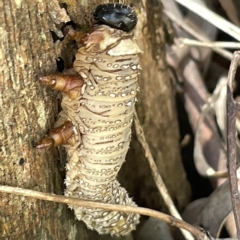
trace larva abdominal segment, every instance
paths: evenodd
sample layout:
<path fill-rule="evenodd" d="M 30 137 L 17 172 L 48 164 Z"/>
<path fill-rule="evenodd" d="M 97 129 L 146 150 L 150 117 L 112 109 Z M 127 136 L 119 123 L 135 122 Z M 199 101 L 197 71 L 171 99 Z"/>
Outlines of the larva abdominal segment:
<path fill-rule="evenodd" d="M 116 177 L 124 161 L 129 147 L 136 93 L 138 89 L 139 57 L 140 50 L 135 42 L 133 34 L 104 25 L 98 25 L 86 39 L 84 46 L 78 50 L 74 64 L 74 69 L 77 73 L 74 77 L 64 76 L 54 78 L 55 82 L 49 77 L 41 78 L 42 82 L 51 87 L 63 92 L 62 109 L 58 122 L 65 122 L 50 136 L 55 142 L 51 146 L 64 144 L 68 155 L 67 171 L 65 180 L 66 186 L 65 195 L 72 197 L 109 203 L 136 206 L 125 190 L 119 184 Z M 90 229 L 94 229 L 101 234 L 125 235 L 134 229 L 139 220 L 139 214 L 127 213 L 97 209 L 92 209 L 76 206 L 70 206 L 74 211 L 77 218 L 85 222 Z M 62 134 L 63 138 L 57 138 L 55 134 Z M 50 147 L 41 143 L 37 146 Z M 57 79 L 61 79 L 61 83 L 56 83 Z"/>

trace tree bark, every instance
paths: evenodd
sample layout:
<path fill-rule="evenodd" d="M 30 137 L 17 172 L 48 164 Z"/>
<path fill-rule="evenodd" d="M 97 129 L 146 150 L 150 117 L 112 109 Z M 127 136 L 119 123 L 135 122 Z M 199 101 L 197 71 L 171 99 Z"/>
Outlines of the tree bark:
<path fill-rule="evenodd" d="M 80 27 L 86 27 L 92 10 L 103 1 L 89 0 L 87 4 L 79 0 L 40 1 L 24 0 L 2 0 L 0 4 L 0 66 L 1 71 L 0 78 L 0 184 L 24 188 L 63 195 L 66 157 L 62 148 L 42 151 L 33 148 L 33 142 L 39 141 L 53 125 L 59 109 L 59 95 L 39 84 L 37 80 L 39 76 L 57 72 L 56 60 L 59 56 L 65 61 L 65 67 L 70 67 L 74 56 L 75 42 L 69 42 L 54 43 L 52 36 L 56 35 L 61 36 L 62 22 L 68 21 L 68 16 L 59 8 L 59 3 L 66 7 L 71 20 Z M 179 156 L 178 129 L 175 111 L 173 92 L 169 79 L 165 58 L 163 26 L 161 16 L 162 9 L 150 5 L 147 9 L 144 1 L 140 3 L 136 0 L 135 8 L 141 10 L 139 21 L 136 31 L 136 37 L 140 47 L 143 51 L 141 63 L 143 69 L 140 79 L 140 85 L 142 90 L 138 96 L 139 100 L 137 108 L 159 169 L 165 180 L 173 199 L 177 201 L 179 207 L 183 207 L 188 202 L 189 190 Z M 62 204 L 52 203 L 0 193 L 0 239 L 102 239 L 116 239 L 110 236 L 99 236 L 93 231 L 87 229 L 84 223 L 76 220 L 72 211 Z M 161 209 L 162 205 L 159 201 L 159 195 L 149 174 L 148 167 L 141 148 L 133 136 L 132 146 L 128 156 L 128 161 L 122 170 L 120 179 L 133 196 L 139 205 Z M 132 239 L 129 235 L 120 239 Z M 131 174 L 133 168 L 136 175 Z M 129 0 L 124 3 L 129 4 Z"/>
<path fill-rule="evenodd" d="M 141 63 L 142 71 L 140 75 L 139 82 L 141 90 L 137 97 L 139 101 L 137 102 L 136 107 L 148 142 L 160 173 L 163 178 L 171 196 L 179 209 L 182 210 L 188 202 L 190 197 L 190 190 L 182 164 L 179 149 L 179 134 L 175 103 L 175 90 L 171 82 L 165 55 L 165 47 L 166 41 L 165 37 L 162 7 L 160 1 L 148 0 L 142 8 L 138 5 L 141 13 L 138 15 L 139 21 L 135 33 L 138 43 L 143 52 L 141 56 Z M 123 165 L 120 177 L 124 184 L 141 206 L 145 206 L 163 211 L 167 211 L 160 195 L 153 181 L 149 167 L 145 158 L 144 153 L 135 136 L 133 136 L 130 149 L 127 158 L 127 164 Z"/>

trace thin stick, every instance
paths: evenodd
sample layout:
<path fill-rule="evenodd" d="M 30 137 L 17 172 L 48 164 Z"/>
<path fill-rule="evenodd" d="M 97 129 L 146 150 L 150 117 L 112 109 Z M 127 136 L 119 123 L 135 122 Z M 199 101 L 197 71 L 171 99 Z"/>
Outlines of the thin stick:
<path fill-rule="evenodd" d="M 202 240 L 207 240 L 208 238 L 202 231 L 186 222 L 176 218 L 160 212 L 153 210 L 145 208 L 136 207 L 128 206 L 123 205 L 109 204 L 98 202 L 83 200 L 76 198 L 65 197 L 65 196 L 46 193 L 20 188 L 7 186 L 0 186 L 0 192 L 5 193 L 9 193 L 42 200 L 61 203 L 80 206 L 88 208 L 99 208 L 107 210 L 123 212 L 135 213 L 144 215 L 152 217 L 159 219 L 168 223 L 172 226 L 185 229 L 193 234 L 197 239 Z"/>
<path fill-rule="evenodd" d="M 206 37 L 194 30 L 187 24 L 183 21 L 181 20 L 180 22 L 179 20 L 174 14 L 165 11 L 166 15 L 174 22 L 179 26 L 185 30 L 185 31 L 193 36 L 197 39 L 203 42 L 209 42 L 209 38 L 208 40 Z M 234 55 L 230 52 L 226 50 L 218 48 L 213 48 L 212 50 L 214 51 L 225 58 L 231 61 L 233 56 Z"/>
<path fill-rule="evenodd" d="M 201 108 L 201 113 L 197 123 L 197 126 L 195 131 L 194 146 L 194 160 L 197 170 L 202 176 L 212 178 L 227 178 L 228 176 L 228 171 L 227 169 L 223 171 L 215 171 L 215 169 L 211 167 L 206 158 L 204 152 L 204 144 L 201 140 L 202 130 L 202 126 L 204 126 L 205 122 L 209 127 L 210 129 L 214 129 L 214 127 L 212 121 L 209 121 L 209 113 L 212 114 L 216 115 L 216 111 L 214 111 L 214 107 L 217 102 L 218 101 L 222 91 L 226 92 L 226 88 L 227 78 L 221 78 L 218 83 L 214 91 Z M 219 144 L 218 148 L 221 148 L 224 154 L 225 154 L 226 150 L 223 144 Z M 224 141 L 226 141 L 226 136 L 224 131 L 222 134 Z M 220 130 L 222 129 L 220 125 Z"/>
<path fill-rule="evenodd" d="M 237 236 L 238 240 L 240 240 L 240 201 L 238 189 L 237 169 L 236 164 L 236 134 L 237 136 L 236 127 L 236 114 L 240 105 L 234 101 L 232 93 L 233 93 L 233 84 L 240 59 L 240 51 L 238 51 L 233 53 L 233 59 L 231 63 L 228 75 L 227 90 L 227 150 L 228 166 L 229 178 L 232 202 L 235 221 L 237 232 Z"/>
<path fill-rule="evenodd" d="M 186 38 L 179 38 L 180 42 L 181 43 L 192 46 L 196 46 L 212 48 L 225 48 L 236 49 L 240 49 L 240 43 L 236 42 L 219 42 L 221 41 L 213 42 L 205 42 L 197 41 L 192 39 Z"/>
<path fill-rule="evenodd" d="M 240 41 L 240 28 L 226 20 L 217 14 L 213 12 L 204 6 L 194 1 L 190 0 L 174 0 L 177 2 L 193 12 L 212 24 L 221 30 L 225 32 L 239 41 Z"/>
<path fill-rule="evenodd" d="M 161 195 L 170 212 L 173 216 L 177 218 L 182 219 L 172 200 L 164 183 L 162 178 L 159 173 L 156 165 L 152 156 L 150 149 L 146 140 L 145 137 L 143 130 L 140 124 L 136 110 L 134 110 L 134 123 L 138 140 L 141 144 L 142 146 L 145 151 L 145 155 L 149 163 L 154 180 Z M 184 230 L 182 228 L 181 231 L 184 236 L 187 240 L 194 240 L 193 236 Z"/>

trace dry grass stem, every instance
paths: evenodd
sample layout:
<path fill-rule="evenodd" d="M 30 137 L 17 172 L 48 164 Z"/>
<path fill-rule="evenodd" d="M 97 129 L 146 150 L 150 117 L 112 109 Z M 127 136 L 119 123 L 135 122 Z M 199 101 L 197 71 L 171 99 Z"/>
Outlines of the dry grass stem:
<path fill-rule="evenodd" d="M 203 42 L 211 42 L 206 37 L 190 27 L 190 26 L 183 21 L 184 20 L 179 21 L 179 20 L 175 15 L 170 12 L 166 12 L 165 10 L 166 15 L 176 24 L 180 27 L 182 28 L 188 33 L 193 36 L 197 39 Z M 233 54 L 230 52 L 226 50 L 219 48 L 213 48 L 212 50 L 214 51 L 225 58 L 231 61 L 232 60 Z"/>
<path fill-rule="evenodd" d="M 196 1 L 188 0 L 174 0 L 183 6 L 190 10 L 204 19 L 212 24 L 218 28 L 231 36 L 239 41 L 240 41 L 240 28 L 228 21 L 223 18 L 217 14 L 207 8 L 201 4 L 197 3 Z"/>
<path fill-rule="evenodd" d="M 207 101 L 201 108 L 201 112 L 197 125 L 195 133 L 194 148 L 194 156 L 196 160 L 201 166 L 205 166 L 205 171 L 204 175 L 202 170 L 201 175 L 205 177 L 212 178 L 227 178 L 228 176 L 228 172 L 227 170 L 221 171 L 215 171 L 213 167 L 209 164 L 203 152 L 204 147 L 202 143 L 201 142 L 201 137 L 202 131 L 201 127 L 206 123 L 208 124 L 210 128 L 214 129 L 213 122 L 208 120 L 212 117 L 213 117 L 212 114 L 216 115 L 215 105 L 218 100 L 220 92 L 224 88 L 225 90 L 226 81 L 225 81 L 220 80 L 214 91 Z M 225 148 L 223 143 L 218 147 L 221 147 L 222 151 L 225 152 Z"/>
<path fill-rule="evenodd" d="M 192 46 L 206 47 L 211 48 L 225 48 L 236 49 L 240 49 L 240 43 L 236 42 L 203 42 L 191 39 L 185 38 L 179 38 L 180 43 L 181 43 Z"/>
<path fill-rule="evenodd" d="M 140 124 L 136 110 L 134 112 L 134 123 L 138 140 L 141 144 L 143 148 L 145 151 L 145 155 L 148 161 L 154 180 L 161 195 L 170 212 L 173 216 L 177 218 L 182 219 L 172 200 L 164 183 L 162 178 L 159 173 L 156 165 L 151 153 L 150 149 L 146 140 L 145 137 L 143 130 Z M 187 240 L 189 240 L 194 239 L 192 235 L 188 232 L 182 229 L 181 230 L 182 234 L 184 235 Z"/>
<path fill-rule="evenodd" d="M 75 198 L 66 197 L 61 195 L 57 195 L 46 193 L 39 192 L 31 190 L 21 188 L 6 186 L 0 186 L 0 192 L 5 193 L 9 193 L 37 199 L 42 200 L 61 203 L 91 208 L 101 208 L 101 209 L 117 211 L 122 212 L 136 213 L 156 218 L 166 222 L 172 226 L 179 227 L 177 228 L 182 228 L 192 233 L 197 239 L 202 240 L 208 239 L 204 232 L 197 228 L 181 220 L 163 213 L 153 210 L 145 208 L 128 206 L 123 205 L 109 204 L 98 202 L 83 200 Z"/>

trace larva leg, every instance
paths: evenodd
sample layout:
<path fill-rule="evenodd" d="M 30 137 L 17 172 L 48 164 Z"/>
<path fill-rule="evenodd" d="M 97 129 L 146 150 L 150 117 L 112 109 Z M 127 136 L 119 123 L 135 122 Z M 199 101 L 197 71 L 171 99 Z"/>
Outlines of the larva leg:
<path fill-rule="evenodd" d="M 55 75 L 44 76 L 39 78 L 39 79 L 42 83 L 55 90 L 57 90 L 64 93 L 68 95 L 70 99 L 74 100 L 75 99 L 80 95 L 81 89 L 84 83 L 84 81 L 80 75 L 69 75 L 53 74 Z"/>
<path fill-rule="evenodd" d="M 81 44 L 84 44 L 88 38 L 89 34 L 87 33 L 86 33 L 79 31 L 75 31 L 75 30 L 71 28 L 70 27 L 67 31 L 68 36 L 77 42 Z"/>
<path fill-rule="evenodd" d="M 75 139 L 73 138 L 74 132 L 74 127 L 71 121 L 66 121 L 66 122 L 58 127 L 54 128 L 50 130 L 48 136 L 45 137 L 42 141 L 37 144 L 36 143 L 36 148 L 41 149 L 47 149 L 51 147 L 55 147 L 61 145 L 71 145 L 75 144 Z"/>

